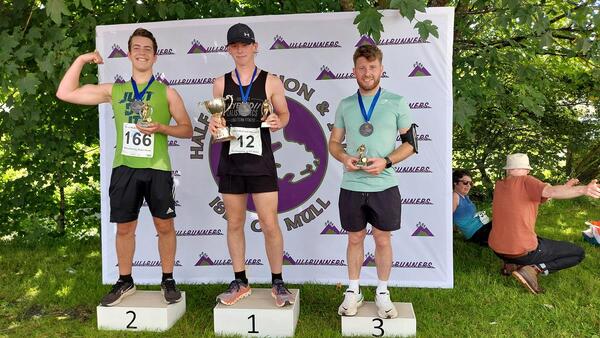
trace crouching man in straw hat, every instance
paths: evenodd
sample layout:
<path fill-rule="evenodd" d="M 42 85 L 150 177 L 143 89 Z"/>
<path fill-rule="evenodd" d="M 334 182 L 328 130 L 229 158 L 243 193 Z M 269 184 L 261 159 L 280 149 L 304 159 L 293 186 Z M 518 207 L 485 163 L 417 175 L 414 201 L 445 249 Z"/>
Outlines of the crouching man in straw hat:
<path fill-rule="evenodd" d="M 600 198 L 600 187 L 595 179 L 586 185 L 577 185 L 579 180 L 573 179 L 563 185 L 552 186 L 529 175 L 530 168 L 528 155 L 518 153 L 507 156 L 505 169 L 507 174 L 505 178 L 496 182 L 493 199 L 493 224 L 489 239 L 489 247 L 504 261 L 503 274 L 511 274 L 525 287 L 533 294 L 544 292 L 538 284 L 537 276 L 541 274 L 545 275 L 577 265 L 584 259 L 585 253 L 583 249 L 569 242 L 558 241 L 542 238 L 536 235 L 535 229 L 538 207 L 550 198 L 561 199 L 569 199 L 585 195 L 595 198 Z"/>

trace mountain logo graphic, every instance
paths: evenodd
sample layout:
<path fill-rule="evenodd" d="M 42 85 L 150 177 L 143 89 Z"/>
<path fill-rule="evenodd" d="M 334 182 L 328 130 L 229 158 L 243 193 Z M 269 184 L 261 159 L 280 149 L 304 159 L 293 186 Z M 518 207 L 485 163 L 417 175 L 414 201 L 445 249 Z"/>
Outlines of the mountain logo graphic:
<path fill-rule="evenodd" d="M 414 68 L 412 72 L 407 76 L 409 77 L 418 77 L 431 76 L 431 74 L 420 62 L 416 62 L 413 66 Z"/>
<path fill-rule="evenodd" d="M 127 57 L 128 55 L 126 52 L 121 49 L 119 45 L 115 44 L 112 46 L 112 50 L 108 58 L 120 58 Z"/>
<path fill-rule="evenodd" d="M 413 232 L 411 236 L 418 237 L 434 237 L 433 233 L 429 230 L 425 224 L 421 222 L 418 222 L 416 225 L 417 227 L 415 231 Z"/>

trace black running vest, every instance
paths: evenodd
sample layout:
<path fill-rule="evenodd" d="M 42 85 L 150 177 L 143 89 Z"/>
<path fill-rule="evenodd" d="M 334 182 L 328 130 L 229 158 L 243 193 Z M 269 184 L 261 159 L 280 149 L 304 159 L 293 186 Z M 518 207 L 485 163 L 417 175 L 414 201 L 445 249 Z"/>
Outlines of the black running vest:
<path fill-rule="evenodd" d="M 219 176 L 229 175 L 252 176 L 259 176 L 264 175 L 277 177 L 275 163 L 271 145 L 271 140 L 269 128 L 261 128 L 262 156 L 251 154 L 229 154 L 230 142 L 223 142 L 217 174 Z M 261 120 L 261 108 L 263 101 L 267 98 L 266 91 L 266 83 L 268 72 L 261 70 L 253 83 L 249 96 L 248 102 L 251 107 L 251 114 L 245 117 L 238 114 L 238 106 L 242 101 L 239 86 L 234 82 L 231 71 L 224 75 L 225 83 L 223 96 L 232 95 L 234 99 L 232 107 L 225 115 L 227 126 L 234 127 L 260 128 Z M 243 86 L 245 92 L 248 86 Z"/>

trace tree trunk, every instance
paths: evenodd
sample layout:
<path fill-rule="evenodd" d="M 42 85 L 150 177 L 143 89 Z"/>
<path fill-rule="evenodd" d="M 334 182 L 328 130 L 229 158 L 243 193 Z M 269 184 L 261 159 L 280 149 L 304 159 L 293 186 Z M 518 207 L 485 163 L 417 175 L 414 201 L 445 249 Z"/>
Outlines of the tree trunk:
<path fill-rule="evenodd" d="M 429 0 L 427 4 L 427 7 L 444 7 L 447 5 L 448 1 L 449 0 Z"/>
<path fill-rule="evenodd" d="M 340 6 L 343 12 L 344 11 L 354 11 L 354 1 L 352 0 L 340 0 Z"/>
<path fill-rule="evenodd" d="M 57 231 L 60 235 L 65 233 L 65 219 L 66 221 L 65 212 L 65 191 L 61 172 L 59 170 L 57 174 L 58 179 L 59 193 L 60 197 L 59 206 L 59 214 L 57 222 Z"/>

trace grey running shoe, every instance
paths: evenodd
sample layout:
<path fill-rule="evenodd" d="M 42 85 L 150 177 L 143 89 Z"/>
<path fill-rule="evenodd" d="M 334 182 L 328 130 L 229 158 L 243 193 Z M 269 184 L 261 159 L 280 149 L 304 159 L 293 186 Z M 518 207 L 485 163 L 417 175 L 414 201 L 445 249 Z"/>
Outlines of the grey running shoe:
<path fill-rule="evenodd" d="M 161 292 L 164 298 L 165 303 L 170 304 L 176 303 L 182 301 L 182 296 L 180 291 L 177 287 L 174 279 L 170 278 L 164 280 L 161 284 Z"/>
<path fill-rule="evenodd" d="M 249 285 L 245 283 L 240 279 L 234 279 L 229 285 L 228 289 L 224 292 L 217 296 L 217 301 L 225 305 L 233 305 L 238 301 L 250 295 L 251 293 L 251 289 Z"/>
<path fill-rule="evenodd" d="M 101 301 L 101 306 L 113 306 L 118 304 L 126 297 L 133 294 L 136 290 L 135 284 L 132 282 L 126 282 L 119 279 L 113 286 L 110 292 L 103 297 Z"/>
<path fill-rule="evenodd" d="M 352 290 L 347 290 L 344 294 L 344 300 L 338 309 L 338 314 L 344 316 L 355 316 L 358 310 L 358 308 L 362 306 L 364 298 L 361 292 L 356 293 Z"/>
<path fill-rule="evenodd" d="M 294 297 L 292 293 L 286 288 L 283 281 L 277 278 L 272 285 L 272 297 L 275 298 L 275 303 L 277 307 L 282 307 L 286 305 L 290 305 L 294 304 Z"/>

